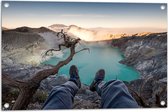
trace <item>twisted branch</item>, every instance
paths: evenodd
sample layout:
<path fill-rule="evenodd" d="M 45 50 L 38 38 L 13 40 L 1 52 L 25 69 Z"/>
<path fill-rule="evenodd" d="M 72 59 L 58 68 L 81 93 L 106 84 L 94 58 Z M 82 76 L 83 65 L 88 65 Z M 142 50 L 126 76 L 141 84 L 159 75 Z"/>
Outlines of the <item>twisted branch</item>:
<path fill-rule="evenodd" d="M 8 85 L 14 87 L 19 88 L 21 84 L 22 85 L 24 82 L 25 81 L 14 79 L 13 79 L 7 74 L 3 74 L 2 72 L 2 84 Z"/>
<path fill-rule="evenodd" d="M 60 68 L 65 65 L 69 63 L 73 58 L 73 57 L 75 54 L 80 52 L 80 51 L 87 50 L 87 48 L 82 49 L 82 50 L 75 52 L 75 46 L 80 40 L 81 39 L 76 39 L 72 41 L 68 45 L 67 47 L 70 48 L 70 54 L 65 60 L 61 61 L 56 65 L 49 69 L 47 69 L 40 71 L 32 76 L 32 77 L 26 80 L 19 80 L 10 78 L 9 75 L 3 74 L 2 76 L 3 84 L 6 84 L 10 86 L 19 88 L 20 90 L 20 92 L 18 98 L 17 98 L 15 103 L 13 107 L 12 108 L 13 110 L 17 110 L 26 109 L 30 101 L 34 94 L 37 90 L 40 85 L 40 82 L 46 78 L 51 75 L 53 75 L 57 74 Z M 49 51 L 53 50 L 54 49 L 50 49 Z"/>

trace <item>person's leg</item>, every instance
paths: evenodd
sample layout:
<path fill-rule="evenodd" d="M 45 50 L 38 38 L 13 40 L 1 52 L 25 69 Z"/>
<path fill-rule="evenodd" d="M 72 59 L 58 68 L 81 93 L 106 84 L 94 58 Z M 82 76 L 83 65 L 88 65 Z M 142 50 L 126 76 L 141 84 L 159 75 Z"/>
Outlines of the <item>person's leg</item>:
<path fill-rule="evenodd" d="M 72 106 L 73 98 L 78 90 L 78 88 L 74 82 L 70 81 L 66 82 L 65 84 L 58 86 L 57 86 L 54 88 L 52 90 L 44 104 L 43 109 L 65 109 L 72 108 Z"/>
<path fill-rule="evenodd" d="M 123 82 L 118 80 L 113 80 L 106 83 L 104 82 L 103 81 L 105 75 L 105 71 L 103 70 L 99 70 L 96 74 L 95 79 L 91 85 L 90 88 L 93 91 L 97 91 L 97 92 L 101 97 L 101 107 L 104 108 L 137 108 L 139 107 L 137 103 L 134 99 L 129 92 L 127 88 Z M 98 79 L 100 80 L 97 80 Z"/>
<path fill-rule="evenodd" d="M 59 86 L 54 87 L 48 97 L 43 106 L 43 109 L 67 109 L 72 108 L 73 99 L 78 90 L 81 86 L 80 80 L 79 77 L 77 67 L 73 65 L 72 67 L 71 65 L 70 72 L 70 77 L 69 81 L 66 82 L 66 83 Z"/>
<path fill-rule="evenodd" d="M 122 81 L 117 80 L 113 80 L 108 82 L 107 83 L 98 85 L 97 91 L 99 92 L 99 95 L 101 95 L 101 107 L 104 108 L 137 108 L 139 107 L 137 103 L 131 95 L 128 90 L 126 86 Z"/>

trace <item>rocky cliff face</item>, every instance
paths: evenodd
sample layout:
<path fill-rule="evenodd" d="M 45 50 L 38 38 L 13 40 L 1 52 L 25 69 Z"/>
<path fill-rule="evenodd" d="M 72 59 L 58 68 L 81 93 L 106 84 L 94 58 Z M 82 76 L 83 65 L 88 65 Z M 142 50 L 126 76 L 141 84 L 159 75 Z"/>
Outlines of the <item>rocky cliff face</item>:
<path fill-rule="evenodd" d="M 21 79 L 22 80 L 30 78 L 34 74 L 38 72 L 39 71 L 50 68 L 50 66 L 44 65 L 40 65 L 36 66 L 35 62 L 39 63 L 38 60 L 42 57 L 41 55 L 41 51 L 46 50 L 50 48 L 57 48 L 59 43 L 62 43 L 62 39 L 58 40 L 57 36 L 57 32 L 54 32 L 44 27 L 38 28 L 21 27 L 19 28 L 8 30 L 3 30 L 2 33 L 2 69 L 3 73 L 7 73 L 8 74 L 13 78 Z M 68 80 L 68 77 L 62 76 L 50 76 L 41 82 L 41 84 L 38 90 L 35 94 L 32 100 L 27 109 L 29 110 L 32 109 L 41 109 L 41 108 L 49 93 L 53 87 L 64 83 Z M 100 99 L 98 95 L 97 94 L 90 91 L 88 86 L 82 84 L 82 87 L 78 92 L 74 99 L 74 104 L 73 108 L 98 108 L 100 103 Z M 3 106 L 5 102 L 10 104 L 10 108 L 14 103 L 19 93 L 18 89 L 14 88 L 12 88 L 6 85 L 2 85 L 2 104 Z"/>
<path fill-rule="evenodd" d="M 159 101 L 163 101 L 167 102 L 167 52 L 167 33 L 154 33 L 152 34 L 148 33 L 143 35 L 137 34 L 132 36 L 126 37 L 120 38 L 122 39 L 117 39 L 112 41 L 112 45 L 117 47 L 121 49 L 124 54 L 125 58 L 125 59 L 120 62 L 129 66 L 132 66 L 137 69 L 140 73 L 140 79 L 130 82 L 129 86 L 143 97 L 144 101 L 152 107 L 157 106 L 161 106 Z"/>
<path fill-rule="evenodd" d="M 23 27 L 19 27 L 19 28 L 7 30 L 3 30 L 2 33 L 2 59 L 3 65 L 7 65 L 16 63 L 27 64 L 38 64 L 40 63 L 41 55 L 45 50 L 59 46 L 58 45 L 58 43 L 54 43 L 58 39 L 57 34 L 57 33 L 44 27 L 36 28 Z M 51 42 L 52 42 L 53 45 L 51 45 L 51 43 L 48 43 L 48 39 Z M 60 41 L 62 42 L 61 39 Z M 53 46 L 54 45 L 56 46 Z"/>

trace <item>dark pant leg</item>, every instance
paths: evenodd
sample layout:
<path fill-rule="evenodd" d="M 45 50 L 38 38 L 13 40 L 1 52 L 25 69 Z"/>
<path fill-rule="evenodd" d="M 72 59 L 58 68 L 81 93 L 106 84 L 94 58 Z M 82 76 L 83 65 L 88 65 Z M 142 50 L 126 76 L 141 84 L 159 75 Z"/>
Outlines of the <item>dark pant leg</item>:
<path fill-rule="evenodd" d="M 122 81 L 117 80 L 113 80 L 108 82 L 103 84 L 104 83 L 100 83 L 97 88 L 97 91 L 98 93 L 101 97 L 101 107 L 104 108 L 137 108 L 139 107 L 137 103 L 131 95 L 128 90 L 126 86 Z"/>
<path fill-rule="evenodd" d="M 59 86 L 57 86 L 54 88 L 53 89 L 49 95 L 49 96 L 45 102 L 43 108 L 44 109 L 67 109 L 72 108 L 73 100 L 74 97 L 78 90 L 78 88 L 74 82 L 69 81 L 64 84 Z"/>

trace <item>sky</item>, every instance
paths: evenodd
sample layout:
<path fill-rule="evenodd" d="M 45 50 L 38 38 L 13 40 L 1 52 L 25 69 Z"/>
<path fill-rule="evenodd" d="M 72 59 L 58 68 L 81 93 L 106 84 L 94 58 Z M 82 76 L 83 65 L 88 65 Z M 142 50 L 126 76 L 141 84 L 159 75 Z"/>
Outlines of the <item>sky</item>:
<path fill-rule="evenodd" d="M 102 27 L 109 28 L 150 28 L 163 29 L 167 29 L 167 4 L 151 4 L 143 3 L 139 4 L 129 3 L 90 3 L 84 2 L 86 3 L 70 2 L 29 2 L 20 2 L 22 1 L 14 2 L 9 2 L 8 0 L 9 5 L 6 5 L 9 7 L 3 7 L 6 2 L 2 2 L 2 26 L 5 27 L 10 28 L 14 28 L 24 26 L 34 27 L 49 26 L 53 24 L 77 25 L 78 26 L 86 28 Z M 161 10 L 161 6 L 165 8 L 166 9 Z"/>

